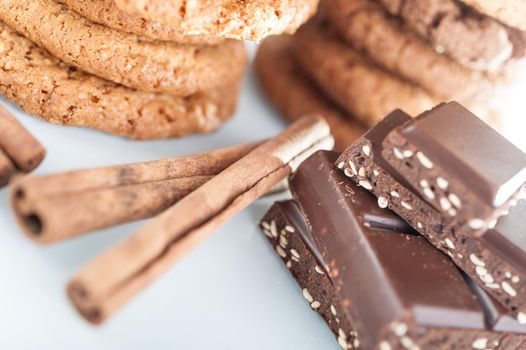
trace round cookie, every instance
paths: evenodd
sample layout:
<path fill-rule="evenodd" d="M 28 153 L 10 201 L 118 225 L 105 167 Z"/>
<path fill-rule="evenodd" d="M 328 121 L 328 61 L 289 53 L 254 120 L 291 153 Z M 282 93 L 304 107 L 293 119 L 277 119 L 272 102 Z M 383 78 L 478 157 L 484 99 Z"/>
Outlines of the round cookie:
<path fill-rule="evenodd" d="M 0 92 L 29 113 L 35 114 L 50 122 L 66 125 L 95 128 L 103 131 L 136 139 L 152 139 L 183 136 L 188 134 L 213 131 L 234 113 L 237 97 L 238 85 L 234 84 L 207 95 L 200 94 L 187 97 L 178 97 L 163 94 L 143 92 L 121 86 L 80 71 L 60 61 L 27 39 L 17 34 L 0 20 Z"/>
<path fill-rule="evenodd" d="M 335 140 L 335 150 L 343 151 L 365 132 L 365 126 L 355 120 L 333 104 L 314 86 L 297 66 L 289 51 L 291 37 L 285 35 L 269 37 L 263 41 L 259 47 L 254 64 L 259 81 L 268 98 L 286 119 L 292 122 L 307 114 L 321 114 L 328 122 Z"/>
<path fill-rule="evenodd" d="M 497 19 L 503 23 L 521 30 L 526 31 L 526 0 L 460 0 L 470 6 L 471 6 L 480 12 Z"/>
<path fill-rule="evenodd" d="M 115 0 L 117 5 L 126 12 L 160 22 L 180 27 L 182 31 L 188 34 L 198 34 L 223 37 L 228 38 L 258 41 L 270 35 L 295 32 L 297 28 L 313 15 L 316 10 L 319 0 L 195 0 L 191 1 L 181 0 Z"/>
<path fill-rule="evenodd" d="M 399 108 L 414 116 L 434 106 L 436 102 L 420 87 L 400 79 L 376 66 L 361 54 L 339 40 L 327 30 L 325 26 L 317 21 L 313 21 L 299 29 L 292 42 L 292 51 L 295 58 L 309 75 L 328 96 L 350 114 L 355 116 L 367 125 L 373 125 L 395 109 Z"/>
<path fill-rule="evenodd" d="M 387 14 L 379 2 L 372 0 L 327 0 L 322 3 L 322 11 L 328 18 L 331 24 L 342 38 L 356 49 L 362 51 L 373 61 L 380 66 L 420 86 L 432 95 L 443 100 L 455 99 L 463 103 L 486 99 L 493 92 L 492 84 L 489 78 L 481 72 L 472 70 L 458 63 L 447 56 L 438 54 L 423 40 L 401 26 L 399 21 Z"/>
<path fill-rule="evenodd" d="M 150 38 L 159 40 L 172 41 L 182 43 L 205 44 L 217 44 L 222 39 L 206 36 L 184 35 L 179 28 L 147 20 L 143 18 L 127 14 L 119 9 L 115 4 L 115 0 L 57 0 L 65 4 L 71 9 L 79 13 L 90 20 L 115 29 Z"/>
<path fill-rule="evenodd" d="M 481 15 L 471 9 L 465 7 L 456 0 L 380 0 L 391 14 L 401 17 L 406 25 L 413 31 L 430 43 L 438 53 L 445 53 L 460 63 L 472 69 L 493 71 L 498 69 L 514 55 L 515 39 L 518 33 L 510 33 L 511 29 L 486 16 Z"/>
<path fill-rule="evenodd" d="M 198 45 L 178 44 L 161 41 L 154 41 L 109 28 L 92 22 L 53 0 L 2 0 L 0 4 L 0 18 L 11 27 L 44 48 L 63 61 L 82 70 L 123 85 L 141 90 L 176 94 L 180 96 L 186 96 L 237 82 L 242 76 L 246 60 L 246 54 L 243 43 L 234 41 L 226 41 L 218 45 Z"/>

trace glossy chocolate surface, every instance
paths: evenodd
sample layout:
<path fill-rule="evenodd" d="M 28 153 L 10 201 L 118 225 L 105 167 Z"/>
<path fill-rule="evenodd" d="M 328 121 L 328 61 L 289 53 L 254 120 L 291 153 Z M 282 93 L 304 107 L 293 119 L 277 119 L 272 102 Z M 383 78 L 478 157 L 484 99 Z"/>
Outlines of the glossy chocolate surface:
<path fill-rule="evenodd" d="M 402 125 L 412 119 L 410 116 L 401 110 L 395 110 L 366 132 L 363 137 L 371 142 L 375 161 L 385 170 L 393 174 L 397 174 L 397 172 L 382 156 L 383 142 L 389 133 L 394 129 Z M 396 180 L 405 183 L 405 179 L 397 175 Z"/>
<path fill-rule="evenodd" d="M 441 105 L 423 113 L 400 127 L 399 131 L 407 140 L 421 151 L 435 164 L 439 165 L 445 172 L 444 176 L 465 183 L 466 187 L 471 188 L 478 197 L 489 205 L 497 207 L 501 205 L 513 195 L 526 181 L 526 154 L 456 101 Z"/>
<path fill-rule="evenodd" d="M 457 269 L 448 257 L 433 247 L 422 237 L 417 235 L 393 212 L 378 207 L 376 197 L 350 182 L 333 165 L 337 155 L 331 152 L 317 152 L 301 165 L 290 181 L 290 187 L 293 194 L 314 233 L 314 240 L 324 259 L 328 262 L 334 284 L 341 288 L 341 297 L 349 302 L 348 312 L 352 319 L 358 320 L 363 344 L 367 347 L 375 344 L 383 327 L 408 313 L 418 325 L 485 329 L 485 314 Z M 399 221 L 390 229 L 383 224 L 388 221 Z M 377 229 L 371 222 L 380 222 Z"/>
<path fill-rule="evenodd" d="M 508 215 L 500 217 L 496 227 L 485 232 L 480 238 L 486 247 L 516 268 L 522 270 L 526 268 L 526 200 L 521 200 L 518 204 L 510 209 Z M 393 130 L 400 127 L 405 128 L 406 123 L 411 123 L 411 117 L 402 111 L 396 109 L 363 136 L 370 141 L 373 147 L 374 159 L 375 163 L 377 164 L 399 183 L 424 201 L 414 187 L 407 182 L 403 176 L 386 161 L 382 158 L 383 142 L 386 136 Z"/>
<path fill-rule="evenodd" d="M 484 310 L 485 314 L 487 328 L 499 332 L 505 332 L 526 333 L 526 327 L 517 322 L 517 320 L 509 315 L 504 307 L 488 294 L 467 275 L 464 272 L 460 271 L 464 279 L 475 295 L 477 300 Z"/>
<path fill-rule="evenodd" d="M 275 205 L 279 207 L 282 212 L 287 218 L 296 230 L 301 232 L 300 236 L 304 243 L 308 249 L 313 255 L 318 262 L 321 267 L 325 269 L 326 263 L 323 258 L 321 254 L 314 241 L 313 236 L 310 229 L 307 224 L 298 206 L 294 201 L 289 200 L 285 201 L 276 202 Z"/>
<path fill-rule="evenodd" d="M 383 119 L 372 128 L 364 134 L 364 138 L 370 141 L 375 162 L 383 169 L 389 173 L 393 178 L 403 186 L 411 190 L 416 196 L 421 197 L 410 183 L 403 177 L 399 174 L 397 170 L 388 163 L 382 156 L 383 142 L 389 133 L 394 129 L 401 126 L 412 119 L 409 115 L 401 110 L 395 110 Z"/>
<path fill-rule="evenodd" d="M 484 313 L 486 329 L 501 332 L 526 333 L 526 329 L 524 325 L 519 324 L 516 320 L 507 313 L 505 308 L 489 295 L 468 276 L 459 270 L 462 277 L 473 293 L 473 296 L 481 306 Z M 315 256 L 321 256 L 320 247 L 315 243 L 312 233 L 308 227 L 306 222 L 296 203 L 292 200 L 275 202 L 274 206 L 279 207 L 281 213 L 289 219 L 295 230 L 304 242 L 312 242 L 308 247 L 309 251 Z M 398 249 L 397 244 L 391 249 Z M 381 239 L 386 236 L 380 235 Z M 404 238 L 404 233 L 400 235 Z M 447 328 L 449 325 L 445 325 Z"/>
<path fill-rule="evenodd" d="M 518 204 L 509 210 L 509 214 L 500 218 L 495 228 L 487 231 L 480 237 L 481 241 L 485 242 L 486 246 L 516 268 L 522 270 L 526 268 L 526 200 L 521 200 Z"/>

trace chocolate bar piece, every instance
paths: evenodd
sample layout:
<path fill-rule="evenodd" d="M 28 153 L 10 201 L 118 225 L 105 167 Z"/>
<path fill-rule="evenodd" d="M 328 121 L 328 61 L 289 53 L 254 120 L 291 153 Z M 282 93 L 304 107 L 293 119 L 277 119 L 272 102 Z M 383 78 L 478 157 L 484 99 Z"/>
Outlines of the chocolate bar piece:
<path fill-rule="evenodd" d="M 303 296 L 313 310 L 317 312 L 324 320 L 343 349 L 355 348 L 359 345 L 354 328 L 345 314 L 339 298 L 325 268 L 320 252 L 315 246 L 312 235 L 305 222 L 302 214 L 294 201 L 289 200 L 275 203 L 261 221 L 260 227 L 279 256 L 301 288 Z"/>
<path fill-rule="evenodd" d="M 421 189 L 427 187 L 404 176 L 393 167 L 384 157 L 387 152 L 385 148 L 385 140 L 392 131 L 406 124 L 412 118 L 400 110 L 393 112 L 359 139 L 338 158 L 337 165 L 352 180 L 376 195 L 378 205 L 392 209 L 418 231 L 428 238 L 431 243 L 449 255 L 459 267 L 510 311 L 521 323 L 526 324 L 526 237 L 524 229 L 526 225 L 526 201 L 520 201 L 515 207 L 511 208 L 508 215 L 501 218 L 495 228 L 476 236 L 470 227 L 460 228 L 451 223 L 450 214 L 438 209 L 426 200 L 427 196 Z M 434 190 L 439 188 L 439 181 L 432 185 Z M 408 149 L 400 148 L 402 153 Z M 409 151 L 404 157 L 409 158 Z M 469 205 L 467 200 L 463 206 Z"/>
<path fill-rule="evenodd" d="M 400 174 L 412 184 L 421 196 L 443 215 L 454 229 L 460 230 L 468 228 L 475 234 L 482 234 L 490 227 L 494 227 L 499 217 L 507 212 L 525 194 L 524 190 L 526 181 L 526 155 L 510 142 L 457 102 L 451 102 L 446 104 L 442 104 L 393 129 L 385 138 L 382 155 Z"/>
<path fill-rule="evenodd" d="M 325 268 L 347 316 L 354 327 L 361 347 L 369 349 L 518 349 L 526 346 L 526 328 L 513 319 L 482 290 L 473 290 L 450 259 L 430 244 L 403 220 L 392 212 L 378 207 L 376 198 L 366 191 L 347 180 L 333 165 L 337 156 L 331 152 L 317 152 L 301 165 L 290 181 L 291 191 L 309 226 L 302 228 L 292 226 L 297 234 L 310 235 L 311 248 Z M 304 233 L 308 227 L 312 233 Z"/>

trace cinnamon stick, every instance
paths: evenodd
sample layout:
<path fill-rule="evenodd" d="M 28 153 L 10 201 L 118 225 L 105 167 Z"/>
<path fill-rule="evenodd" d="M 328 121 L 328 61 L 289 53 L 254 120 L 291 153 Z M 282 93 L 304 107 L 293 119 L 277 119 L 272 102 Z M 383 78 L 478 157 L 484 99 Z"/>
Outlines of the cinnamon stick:
<path fill-rule="evenodd" d="M 15 166 L 21 171 L 26 173 L 32 171 L 41 163 L 45 156 L 45 149 L 4 107 L 0 105 L 0 148 L 12 161 Z"/>
<path fill-rule="evenodd" d="M 0 188 L 8 184 L 13 175 L 17 172 L 16 167 L 6 154 L 0 149 Z"/>
<path fill-rule="evenodd" d="M 96 324 L 103 322 L 135 295 L 189 252 L 225 222 L 285 178 L 306 158 L 318 149 L 331 149 L 334 143 L 327 123 L 321 117 L 311 116 L 300 119 L 275 138 L 261 145 L 154 219 L 133 235 L 84 267 L 68 284 L 68 295 L 80 314 L 89 321 Z"/>
<path fill-rule="evenodd" d="M 14 183 L 12 191 L 12 205 L 19 224 L 26 235 L 39 243 L 47 244 L 71 238 L 83 233 L 124 223 L 149 218 L 160 213 L 258 146 L 262 142 L 255 142 L 188 156 L 178 157 L 149 162 L 119 165 L 100 168 L 72 171 L 55 175 L 32 177 L 26 177 Z"/>

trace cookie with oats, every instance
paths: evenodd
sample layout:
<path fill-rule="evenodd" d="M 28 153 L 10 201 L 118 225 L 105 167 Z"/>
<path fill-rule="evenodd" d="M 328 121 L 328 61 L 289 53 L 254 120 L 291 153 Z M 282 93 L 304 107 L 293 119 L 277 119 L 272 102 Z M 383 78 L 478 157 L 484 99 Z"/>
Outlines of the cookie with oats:
<path fill-rule="evenodd" d="M 114 0 L 57 0 L 65 4 L 71 9 L 92 21 L 115 29 L 150 38 L 159 40 L 172 41 L 180 43 L 205 44 L 215 44 L 221 41 L 220 38 L 198 35 L 187 35 L 181 32 L 180 28 L 152 21 L 125 13 L 117 7 Z"/>
<path fill-rule="evenodd" d="M 523 34 L 496 21 L 489 17 L 482 15 L 454 0 L 380 0 L 391 14 L 401 17 L 406 25 L 413 31 L 430 43 L 437 52 L 446 54 L 453 58 L 460 63 L 472 69 L 483 70 L 498 70 L 505 62 L 523 52 L 524 46 L 524 39 Z"/>
<path fill-rule="evenodd" d="M 37 115 L 48 121 L 65 125 L 94 128 L 114 134 L 137 139 L 152 139 L 183 136 L 194 133 L 209 132 L 217 128 L 235 112 L 238 84 L 234 84 L 205 95 L 198 94 L 187 97 L 177 97 L 172 95 L 144 92 L 122 86 L 83 72 L 60 61 L 24 37 L 16 33 L 0 20 L 0 93 L 29 113 Z"/>
<path fill-rule="evenodd" d="M 493 87 L 491 79 L 497 79 L 481 72 L 471 70 L 445 55 L 441 55 L 431 48 L 426 42 L 403 27 L 400 21 L 386 13 L 382 5 L 374 0 L 327 0 L 321 4 L 324 15 L 328 17 L 332 26 L 344 40 L 356 49 L 364 53 L 375 63 L 407 80 L 417 84 L 436 97 L 444 100 L 455 99 L 461 101 L 485 100 L 491 94 Z"/>
<path fill-rule="evenodd" d="M 307 114 L 321 114 L 328 122 L 335 140 L 335 149 L 342 151 L 365 132 L 366 127 L 329 101 L 306 76 L 301 70 L 293 59 L 290 53 L 290 36 L 283 35 L 268 38 L 263 41 L 258 50 L 254 63 L 258 79 L 266 95 L 283 117 L 291 122 Z"/>
<path fill-rule="evenodd" d="M 377 66 L 363 55 L 338 39 L 324 23 L 317 20 L 309 23 L 300 29 L 292 41 L 291 49 L 294 57 L 308 74 L 324 92 L 331 99 L 366 125 L 371 125 L 377 122 L 393 109 L 401 108 L 415 114 L 434 106 L 434 99 L 419 86 L 403 80 Z"/>
<path fill-rule="evenodd" d="M 154 41 L 106 27 L 92 22 L 66 7 L 52 0 L 5 0 L 0 3 L 0 19 L 11 27 L 50 52 L 59 59 L 82 70 L 100 77 L 138 90 L 168 93 L 185 96 L 231 84 L 235 84 L 242 76 L 246 60 L 246 53 L 242 42 L 228 41 L 215 46 L 179 44 L 160 41 Z"/>
<path fill-rule="evenodd" d="M 258 41 L 270 35 L 295 32 L 297 28 L 313 15 L 316 10 L 319 0 L 196 0 L 192 1 L 176 0 L 115 0 L 118 6 L 128 13 L 175 26 L 179 26 L 184 33 L 191 34 L 197 34 L 247 40 Z"/>

